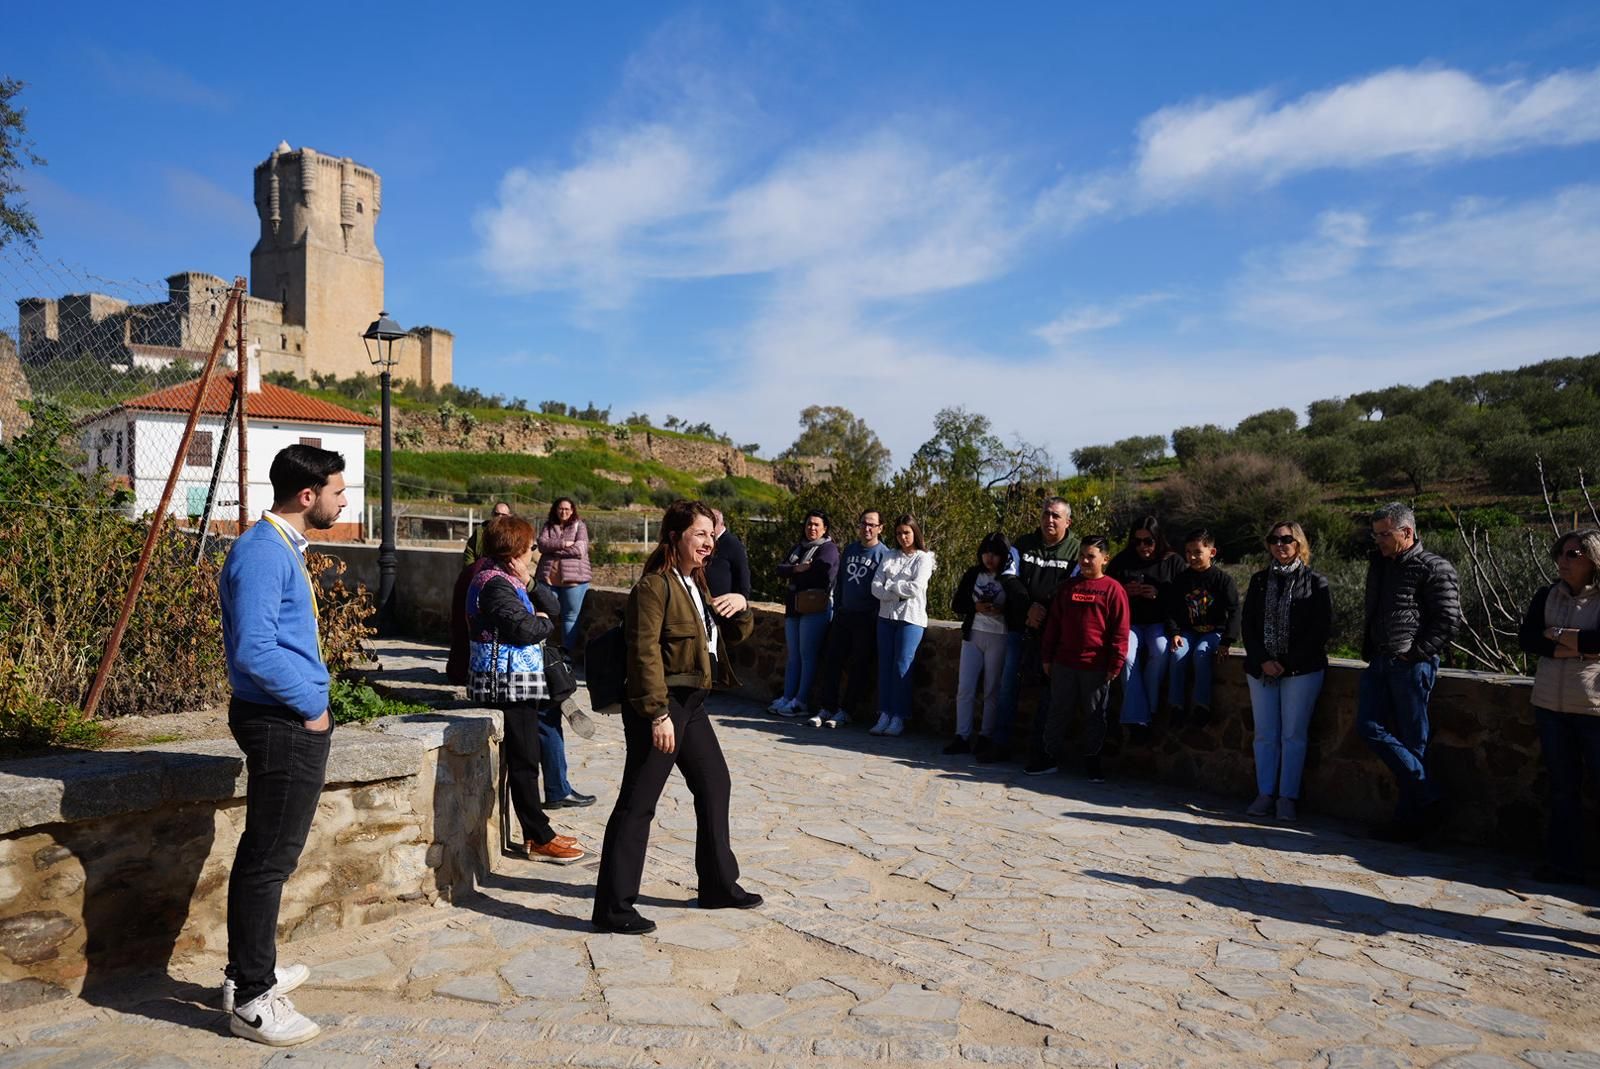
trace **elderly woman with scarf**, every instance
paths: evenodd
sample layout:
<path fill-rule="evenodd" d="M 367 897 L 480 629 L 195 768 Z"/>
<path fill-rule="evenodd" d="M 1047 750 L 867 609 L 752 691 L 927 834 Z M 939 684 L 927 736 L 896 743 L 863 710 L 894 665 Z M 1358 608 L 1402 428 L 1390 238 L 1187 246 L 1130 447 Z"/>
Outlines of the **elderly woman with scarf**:
<path fill-rule="evenodd" d="M 576 838 L 556 834 L 540 802 L 539 781 L 541 754 L 538 722 L 540 707 L 551 697 L 544 672 L 543 643 L 553 632 L 560 605 L 547 589 L 529 590 L 534 554 L 534 530 L 526 520 L 511 515 L 497 517 L 484 528 L 483 557 L 466 590 L 465 609 L 470 637 L 468 697 L 498 707 L 503 713 L 503 755 L 511 804 L 525 835 L 525 850 L 530 859 L 572 864 L 587 855 Z"/>
<path fill-rule="evenodd" d="M 1332 599 L 1327 579 L 1309 568 L 1311 551 L 1302 527 L 1292 520 L 1275 524 L 1265 537 L 1269 566 L 1252 576 L 1242 606 L 1242 635 L 1254 723 L 1258 795 L 1245 812 L 1253 816 L 1265 816 L 1274 811 L 1280 821 L 1294 821 L 1307 747 L 1308 725 L 1321 689 L 1327 664 L 1326 648 L 1332 628 Z"/>

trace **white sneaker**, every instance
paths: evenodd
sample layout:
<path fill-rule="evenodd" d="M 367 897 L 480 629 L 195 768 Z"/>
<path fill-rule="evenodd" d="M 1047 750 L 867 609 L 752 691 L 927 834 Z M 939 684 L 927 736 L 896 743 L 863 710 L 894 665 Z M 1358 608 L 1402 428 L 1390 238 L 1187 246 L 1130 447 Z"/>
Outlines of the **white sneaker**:
<path fill-rule="evenodd" d="M 821 727 L 828 717 L 825 711 L 820 710 L 811 716 L 805 721 L 808 727 Z"/>
<path fill-rule="evenodd" d="M 877 736 L 883 735 L 889 726 L 891 719 L 890 714 L 886 712 L 880 712 L 878 720 L 870 730 L 869 728 L 869 734 Z"/>
<path fill-rule="evenodd" d="M 229 1014 L 230 1030 L 237 1036 L 271 1046 L 289 1046 L 305 1042 L 320 1034 L 320 1026 L 296 1010 L 287 997 L 274 991 L 270 992 L 237 1008 Z"/>
<path fill-rule="evenodd" d="M 768 711 L 776 715 L 785 715 L 791 706 L 791 700 L 781 696 L 768 706 Z"/>
<path fill-rule="evenodd" d="M 824 720 L 826 728 L 835 728 L 847 725 L 852 721 L 848 714 L 844 709 L 837 709 Z"/>
<path fill-rule="evenodd" d="M 310 970 L 306 965 L 298 964 L 275 967 L 275 982 L 272 992 L 278 994 L 286 994 L 298 988 L 310 977 Z M 222 990 L 222 1010 L 227 1013 L 232 1013 L 235 1008 L 236 987 L 234 979 L 225 977 Z"/>
<path fill-rule="evenodd" d="M 892 717 L 882 734 L 888 736 L 899 736 L 903 733 L 904 727 L 904 722 L 903 718 L 897 717 Z"/>

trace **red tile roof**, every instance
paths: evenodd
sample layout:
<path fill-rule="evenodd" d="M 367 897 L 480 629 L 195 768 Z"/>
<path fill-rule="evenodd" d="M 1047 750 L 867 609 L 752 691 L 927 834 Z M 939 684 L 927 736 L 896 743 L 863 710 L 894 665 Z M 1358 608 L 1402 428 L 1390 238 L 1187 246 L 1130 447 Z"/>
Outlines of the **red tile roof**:
<path fill-rule="evenodd" d="M 375 427 L 380 425 L 379 419 L 264 381 L 258 392 L 246 393 L 246 410 L 249 418 L 289 422 Z M 193 405 L 199 382 L 199 378 L 122 402 L 117 408 L 152 411 L 188 412 Z M 225 415 L 234 387 L 235 372 L 212 374 L 202 405 L 202 413 L 210 415 Z"/>

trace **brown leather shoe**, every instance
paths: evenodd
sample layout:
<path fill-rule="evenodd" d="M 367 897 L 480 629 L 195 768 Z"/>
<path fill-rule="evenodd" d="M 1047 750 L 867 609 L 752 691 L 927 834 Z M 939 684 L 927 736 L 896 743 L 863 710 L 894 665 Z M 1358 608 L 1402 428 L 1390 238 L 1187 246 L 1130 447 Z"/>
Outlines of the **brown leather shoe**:
<path fill-rule="evenodd" d="M 580 846 L 579 841 L 574 837 L 556 834 L 551 841 L 564 845 L 573 846 Z"/>
<path fill-rule="evenodd" d="M 563 837 L 559 836 L 542 845 L 529 841 L 525 845 L 530 860 L 542 860 L 565 864 L 571 864 L 584 858 L 587 854 L 574 840 L 562 841 Z"/>

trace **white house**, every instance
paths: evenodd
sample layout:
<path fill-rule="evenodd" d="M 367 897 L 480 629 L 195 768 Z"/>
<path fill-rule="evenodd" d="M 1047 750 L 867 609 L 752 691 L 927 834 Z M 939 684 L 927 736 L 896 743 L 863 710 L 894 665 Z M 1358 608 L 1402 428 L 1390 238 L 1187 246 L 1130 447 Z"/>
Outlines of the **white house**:
<path fill-rule="evenodd" d="M 246 395 L 248 434 L 248 515 L 254 520 L 273 503 L 268 470 L 274 457 L 283 447 L 301 442 L 343 454 L 348 503 L 333 528 L 319 537 L 331 540 L 361 539 L 364 507 L 365 431 L 380 424 L 375 418 L 269 383 L 262 383 L 251 360 Z M 125 481 L 134 493 L 133 514 L 153 513 L 159 501 L 200 382 L 196 379 L 125 401 L 80 423 L 87 470 L 102 470 Z M 234 385 L 235 372 L 213 372 L 169 509 L 174 516 L 196 518 L 202 515 Z M 212 514 L 214 531 L 229 532 L 237 528 L 238 440 L 236 426 L 227 443 Z"/>

